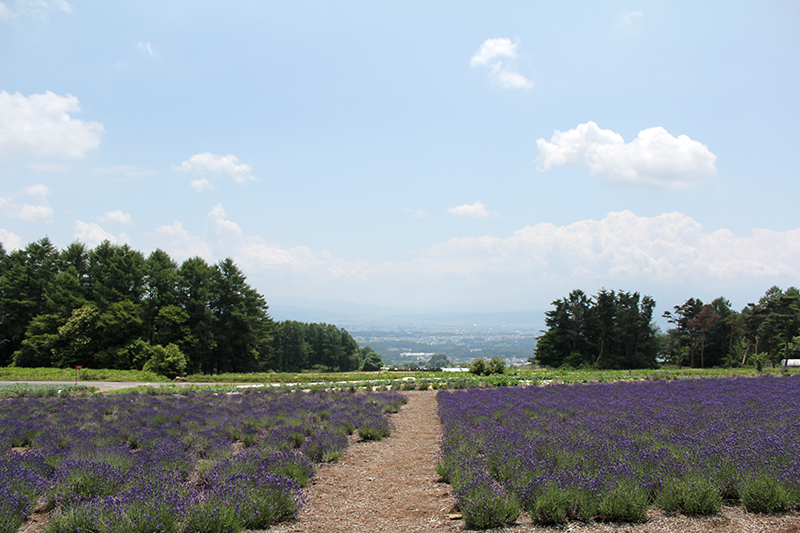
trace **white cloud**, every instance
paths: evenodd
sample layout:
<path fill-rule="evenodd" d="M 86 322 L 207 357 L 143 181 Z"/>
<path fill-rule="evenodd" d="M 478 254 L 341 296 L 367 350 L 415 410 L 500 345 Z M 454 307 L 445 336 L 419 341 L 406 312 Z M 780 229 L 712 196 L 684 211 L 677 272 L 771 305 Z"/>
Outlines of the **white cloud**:
<path fill-rule="evenodd" d="M 120 243 L 122 244 L 131 242 L 125 233 L 121 233 L 118 237 L 104 230 L 97 223 L 86 223 L 76 219 L 74 226 L 74 233 L 73 238 L 85 244 L 91 249 L 106 240 L 114 244 Z"/>
<path fill-rule="evenodd" d="M 8 252 L 22 248 L 22 242 L 21 238 L 13 233 L 8 231 L 4 229 L 0 229 L 0 242 L 2 242 L 4 248 Z"/>
<path fill-rule="evenodd" d="M 151 56 L 155 56 L 156 54 L 153 50 L 150 42 L 142 42 L 140 41 L 137 45 L 138 48 L 142 51 L 146 53 Z"/>
<path fill-rule="evenodd" d="M 53 212 L 52 208 L 48 205 L 47 196 L 52 192 L 45 185 L 32 185 L 23 189 L 23 194 L 32 197 L 34 203 L 20 203 L 15 201 L 12 196 L 4 197 L 0 195 L 0 214 L 7 218 L 19 219 L 29 223 L 38 222 L 48 222 L 52 220 Z"/>
<path fill-rule="evenodd" d="M 489 68 L 489 76 L 492 82 L 505 89 L 520 88 L 533 88 L 533 82 L 517 72 L 513 65 L 508 65 L 503 62 L 503 58 L 514 60 L 517 56 L 518 39 L 515 43 L 507 38 L 490 38 L 485 41 L 471 58 L 470 63 L 472 67 L 482 66 Z"/>
<path fill-rule="evenodd" d="M 600 280 L 625 280 L 633 276 L 643 276 L 657 281 L 706 280 L 728 280 L 751 277 L 764 277 L 800 274 L 800 229 L 783 232 L 754 229 L 752 237 L 736 237 L 727 229 L 705 234 L 701 225 L 691 218 L 679 212 L 667 213 L 654 217 L 640 217 L 629 211 L 611 213 L 603 220 L 584 220 L 560 227 L 547 223 L 524 227 L 508 238 L 487 237 L 454 239 L 430 249 L 430 257 L 468 265 L 471 272 L 508 271 L 527 271 L 541 275 L 571 277 Z"/>
<path fill-rule="evenodd" d="M 235 243 L 239 241 L 242 237 L 242 230 L 236 223 L 226 219 L 226 214 L 223 205 L 219 204 L 209 212 L 207 222 L 207 231 L 210 238 L 213 239 L 215 245 L 219 250 L 227 251 L 235 247 Z"/>
<path fill-rule="evenodd" d="M 639 23 L 644 17 L 644 13 L 640 10 L 636 10 L 631 12 L 627 12 L 620 15 L 620 23 L 624 26 L 630 26 Z"/>
<path fill-rule="evenodd" d="M 106 213 L 106 214 L 99 217 L 98 218 L 101 222 L 106 223 L 113 223 L 125 225 L 132 225 L 132 219 L 130 213 L 124 213 L 120 210 L 115 210 Z"/>
<path fill-rule="evenodd" d="M 236 156 L 229 154 L 225 156 L 214 155 L 208 152 L 194 154 L 187 160 L 181 163 L 180 167 L 172 167 L 177 170 L 196 172 L 212 172 L 220 174 L 225 174 L 232 178 L 239 183 L 244 183 L 255 178 L 251 173 L 251 166 L 240 162 Z"/>
<path fill-rule="evenodd" d="M 55 0 L 55 5 L 61 10 L 67 13 L 72 13 L 73 9 L 71 5 L 64 0 Z"/>
<path fill-rule="evenodd" d="M 209 180 L 205 178 L 200 179 L 192 180 L 190 184 L 193 189 L 198 192 L 202 192 L 208 190 L 213 190 L 214 188 L 213 184 Z"/>
<path fill-rule="evenodd" d="M 626 144 L 622 136 L 610 130 L 600 129 L 595 122 L 590 121 L 566 132 L 556 131 L 549 142 L 542 138 L 537 140 L 538 149 L 537 168 L 538 172 L 546 172 L 555 166 L 587 165 L 592 175 L 599 175 L 611 184 L 658 189 L 680 189 L 691 185 L 717 174 L 715 163 L 717 158 L 705 145 L 684 135 L 674 137 L 661 127 L 655 127 L 642 130 L 632 142 Z"/>
<path fill-rule="evenodd" d="M 515 58 L 517 55 L 516 50 L 519 43 L 513 42 L 507 38 L 490 38 L 485 41 L 471 58 L 470 62 L 472 66 L 486 65 L 492 63 L 498 58 L 506 57 L 507 58 Z"/>
<path fill-rule="evenodd" d="M 4 3 L 0 2 L 0 22 L 4 22 L 9 20 L 15 16 Z"/>
<path fill-rule="evenodd" d="M 536 297 L 578 287 L 631 287 L 649 292 L 656 287 L 709 286 L 714 283 L 738 287 L 767 286 L 800 276 L 800 229 L 780 232 L 755 228 L 750 236 L 738 236 L 725 229 L 707 233 L 697 221 L 678 212 L 643 218 L 629 211 L 613 212 L 600 220 L 582 220 L 563 226 L 544 223 L 525 227 L 506 237 L 455 238 L 434 246 L 406 261 L 373 264 L 360 260 L 349 261 L 302 246 L 287 248 L 270 243 L 260 236 L 246 235 L 219 204 L 208 215 L 205 239 L 190 235 L 178 222 L 157 229 L 158 245 L 179 260 L 198 255 L 211 262 L 230 255 L 249 278 L 256 277 L 261 285 L 289 294 L 318 298 L 349 296 L 375 302 L 393 300 L 399 305 L 437 305 L 486 299 L 519 298 L 523 294 Z"/>
<path fill-rule="evenodd" d="M 404 212 L 410 213 L 413 217 L 418 218 L 422 218 L 428 216 L 429 213 L 423 209 L 414 209 L 408 208 L 403 210 L 405 211 Z"/>
<path fill-rule="evenodd" d="M 72 13 L 73 9 L 71 5 L 64 0 L 56 0 L 49 2 L 46 0 L 14 0 L 13 5 L 13 9 L 9 8 L 5 3 L 0 2 L 0 21 L 7 21 L 18 16 L 30 16 L 42 19 L 46 19 L 48 10 L 54 7 L 67 13 Z"/>
<path fill-rule="evenodd" d="M 514 71 L 503 68 L 502 64 L 499 63 L 493 67 L 490 76 L 494 82 L 498 84 L 501 87 L 506 89 L 529 88 L 533 88 L 533 83 L 522 75 Z"/>
<path fill-rule="evenodd" d="M 3 90 L 0 94 L 0 155 L 11 156 L 25 154 L 78 158 L 84 157 L 87 151 L 98 147 L 104 130 L 103 125 L 98 122 L 85 122 L 71 117 L 69 113 L 80 111 L 79 100 L 72 95 L 60 96 L 48 91 L 43 94 L 36 94 L 26 97 L 17 92 L 12 95 Z"/>
<path fill-rule="evenodd" d="M 499 217 L 498 213 L 494 211 L 488 211 L 480 201 L 477 201 L 473 204 L 465 204 L 448 209 L 448 213 L 460 216 L 464 216 L 476 218 Z"/>
<path fill-rule="evenodd" d="M 172 225 L 163 225 L 156 230 L 156 235 L 162 249 L 167 250 L 175 259 L 181 261 L 193 257 L 200 257 L 209 262 L 213 262 L 213 254 L 209 246 L 198 237 L 190 235 L 183 227 L 180 221 L 174 221 Z"/>

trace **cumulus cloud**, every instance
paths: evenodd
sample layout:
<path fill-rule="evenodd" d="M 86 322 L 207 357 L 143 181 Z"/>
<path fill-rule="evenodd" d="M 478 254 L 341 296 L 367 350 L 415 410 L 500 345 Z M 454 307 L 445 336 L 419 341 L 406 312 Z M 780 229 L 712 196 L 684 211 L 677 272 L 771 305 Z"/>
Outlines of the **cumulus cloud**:
<path fill-rule="evenodd" d="M 199 237 L 193 236 L 183 227 L 182 223 L 178 221 L 174 221 L 171 225 L 163 225 L 156 230 L 156 235 L 162 249 L 169 250 L 169 253 L 178 260 L 184 260 L 193 257 L 200 257 L 212 263 L 214 256 L 210 247 Z"/>
<path fill-rule="evenodd" d="M 473 204 L 465 204 L 448 209 L 448 213 L 458 216 L 464 216 L 476 218 L 499 217 L 498 213 L 494 211 L 488 211 L 482 202 L 477 201 Z"/>
<path fill-rule="evenodd" d="M 545 223 L 525 227 L 506 237 L 455 238 L 431 247 L 405 261 L 376 263 L 338 258 L 326 251 L 316 252 L 305 246 L 288 248 L 269 243 L 259 235 L 246 235 L 219 204 L 208 214 L 205 237 L 193 236 L 178 222 L 157 229 L 158 245 L 179 260 L 198 255 L 211 262 L 230 255 L 246 274 L 299 295 L 317 298 L 359 294 L 374 301 L 397 300 L 397 305 L 417 303 L 435 305 L 478 297 L 487 299 L 516 298 L 530 286 L 535 294 L 581 286 L 612 287 L 629 286 L 646 287 L 720 283 L 741 287 L 746 285 L 769 286 L 777 281 L 800 277 L 800 229 L 781 232 L 755 228 L 750 235 L 736 235 L 726 229 L 708 232 L 695 220 L 679 211 L 651 217 L 640 217 L 629 211 L 613 212 L 600 220 L 583 220 L 561 226 Z"/>
<path fill-rule="evenodd" d="M 72 158 L 83 158 L 86 152 L 99 146 L 104 129 L 103 125 L 98 122 L 86 122 L 71 117 L 69 113 L 80 112 L 80 106 L 77 98 L 69 94 L 61 96 L 48 91 L 43 94 L 36 94 L 26 97 L 17 92 L 12 95 L 3 90 L 0 94 L 0 156 L 11 156 L 25 154 L 31 154 L 37 156 L 52 156 Z"/>
<path fill-rule="evenodd" d="M 470 59 L 471 67 L 486 67 L 491 81 L 504 89 L 525 88 L 532 88 L 534 83 L 516 71 L 512 60 L 517 58 L 517 48 L 519 44 L 518 40 L 513 42 L 508 38 L 490 38 L 485 41 Z"/>
<path fill-rule="evenodd" d="M 707 234 L 698 222 L 682 213 L 674 212 L 652 217 L 640 217 L 629 211 L 611 212 L 603 220 L 585 220 L 561 227 L 546 223 L 522 228 L 508 238 L 489 237 L 453 239 L 431 249 L 430 257 L 469 264 L 473 271 L 502 271 L 523 270 L 551 276 L 571 276 L 601 280 L 625 280 L 632 276 L 644 276 L 657 281 L 697 280 L 730 280 L 745 277 L 764 277 L 800 274 L 800 229 L 781 232 L 754 228 L 752 237 L 738 237 L 726 229 Z"/>
<path fill-rule="evenodd" d="M 73 238 L 92 248 L 106 240 L 114 244 L 128 244 L 130 241 L 126 233 L 121 233 L 118 237 L 102 229 L 102 227 L 95 223 L 86 223 L 77 219 L 74 224 L 74 229 Z"/>
<path fill-rule="evenodd" d="M 599 128 L 596 123 L 590 121 L 566 132 L 556 131 L 549 142 L 542 138 L 537 140 L 538 151 L 537 168 L 538 172 L 546 172 L 557 166 L 587 165 L 592 175 L 598 175 L 610 184 L 658 189 L 677 189 L 689 186 L 717 174 L 715 163 L 717 158 L 705 145 L 684 135 L 674 137 L 661 127 L 654 127 L 640 131 L 636 139 L 626 144 L 620 134 Z"/>
<path fill-rule="evenodd" d="M 114 210 L 107 213 L 97 218 L 104 223 L 113 223 L 125 225 L 132 225 L 132 219 L 130 213 L 124 213 L 120 210 Z"/>
<path fill-rule="evenodd" d="M 240 162 L 236 156 L 229 154 L 225 156 L 221 156 L 206 152 L 202 152 L 194 155 L 173 169 L 190 172 L 210 172 L 220 174 L 224 174 L 232 178 L 239 183 L 244 183 L 250 180 L 256 180 L 251 171 L 251 166 Z M 208 182 L 206 181 L 201 187 L 208 187 Z M 192 186 L 197 190 L 198 185 L 193 182 Z"/>
<path fill-rule="evenodd" d="M 140 41 L 137 45 L 138 48 L 143 52 L 151 56 L 155 56 L 156 54 L 153 50 L 150 42 L 142 42 Z"/>
<path fill-rule="evenodd" d="M 190 184 L 193 189 L 198 192 L 202 192 L 208 190 L 213 190 L 214 188 L 213 184 L 209 180 L 205 178 L 199 178 L 201 179 L 192 180 Z"/>
<path fill-rule="evenodd" d="M 22 241 L 20 237 L 15 234 L 4 229 L 0 229 L 0 241 L 3 245 L 4 248 L 7 252 L 23 248 L 22 247 Z"/>
<path fill-rule="evenodd" d="M 30 196 L 34 203 L 21 203 L 15 200 L 13 196 L 0 196 L 0 214 L 7 218 L 19 219 L 28 222 L 48 222 L 52 220 L 53 212 L 52 208 L 48 205 L 47 196 L 52 192 L 45 185 L 31 185 L 22 190 L 22 194 Z"/>

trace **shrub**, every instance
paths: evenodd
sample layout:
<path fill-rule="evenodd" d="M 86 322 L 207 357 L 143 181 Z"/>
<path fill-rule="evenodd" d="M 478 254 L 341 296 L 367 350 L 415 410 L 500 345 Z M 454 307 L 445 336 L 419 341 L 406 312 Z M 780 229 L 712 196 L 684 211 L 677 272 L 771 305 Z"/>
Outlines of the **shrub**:
<path fill-rule="evenodd" d="M 764 476 L 757 476 L 743 482 L 740 491 L 740 498 L 745 507 L 749 512 L 762 513 L 772 513 L 785 511 L 789 504 L 789 495 L 785 488 L 780 485 L 775 479 Z"/>
<path fill-rule="evenodd" d="M 668 512 L 680 510 L 687 515 L 709 515 L 717 512 L 722 501 L 722 497 L 719 490 L 712 481 L 704 477 L 697 477 L 687 480 L 675 480 L 667 485 L 658 497 L 657 504 L 660 508 Z"/>
<path fill-rule="evenodd" d="M 153 351 L 152 355 L 143 366 L 143 371 L 150 371 L 167 377 L 171 379 L 176 377 L 185 375 L 187 363 L 186 357 L 175 344 L 169 344 L 165 347 L 158 345 L 152 347 Z"/>
<path fill-rule="evenodd" d="M 480 376 L 480 375 L 484 375 L 486 368 L 486 362 L 484 358 L 477 358 L 471 362 L 469 366 L 469 372 L 472 374 Z"/>
<path fill-rule="evenodd" d="M 494 528 L 515 522 L 521 513 L 520 505 L 516 497 L 506 492 L 502 487 L 485 477 L 478 477 L 473 481 L 465 486 L 455 493 L 457 504 L 467 527 L 478 529 Z"/>
<path fill-rule="evenodd" d="M 294 518 L 299 510 L 303 503 L 298 484 L 289 478 L 275 474 L 268 474 L 256 478 L 250 479 L 245 490 L 245 498 L 241 505 L 241 513 L 244 527 L 248 529 L 265 529 L 277 522 Z"/>
<path fill-rule="evenodd" d="M 555 483 L 548 483 L 545 487 L 543 492 L 535 499 L 531 513 L 532 518 L 538 523 L 543 524 L 558 524 L 565 523 L 568 519 L 576 514 L 577 506 L 574 495 L 569 492 L 562 492 Z"/>
<path fill-rule="evenodd" d="M 300 448 L 300 451 L 313 462 L 330 462 L 338 460 L 342 455 L 347 445 L 347 439 L 343 433 L 324 430 L 320 430 L 305 439 Z"/>
<path fill-rule="evenodd" d="M 639 487 L 633 484 L 623 484 L 603 496 L 599 504 L 598 514 L 601 521 L 608 522 L 645 522 L 649 501 L 647 494 Z"/>

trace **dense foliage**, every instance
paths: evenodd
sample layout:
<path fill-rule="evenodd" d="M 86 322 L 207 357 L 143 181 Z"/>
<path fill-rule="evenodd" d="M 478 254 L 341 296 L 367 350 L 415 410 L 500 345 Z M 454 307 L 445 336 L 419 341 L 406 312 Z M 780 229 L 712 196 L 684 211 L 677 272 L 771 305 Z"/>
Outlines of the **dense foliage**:
<path fill-rule="evenodd" d="M 438 393 L 439 412 L 444 428 L 438 472 L 451 484 L 468 525 L 494 527 L 515 519 L 521 507 L 539 523 L 558 523 L 570 520 L 641 521 L 650 505 L 687 514 L 713 514 L 723 499 L 738 500 L 751 511 L 772 512 L 800 505 L 800 473 L 798 469 L 800 418 L 800 376 L 752 378 L 658 381 L 517 388 L 477 389 Z"/>
<path fill-rule="evenodd" d="M 795 286 L 783 291 L 774 285 L 755 303 L 750 303 L 740 313 L 733 310 L 729 301 L 721 297 L 706 305 L 700 299 L 690 298 L 684 304 L 674 306 L 672 311 L 665 312 L 664 316 L 673 327 L 667 331 L 663 341 L 663 354 L 665 359 L 674 364 L 693 367 L 734 366 L 744 365 L 749 362 L 758 366 L 765 365 L 778 366 L 780 361 L 800 357 L 800 291 Z"/>
<path fill-rule="evenodd" d="M 141 531 L 188 533 L 199 531 L 235 532 L 244 529 L 264 529 L 272 523 L 294 517 L 303 502 L 301 488 L 315 475 L 315 463 L 336 460 L 347 446 L 347 435 L 357 430 L 371 438 L 383 437 L 392 429 L 385 412 L 394 411 L 406 400 L 398 393 L 244 393 L 223 395 L 187 392 L 181 395 L 121 395 L 83 398 L 50 396 L 5 399 L 0 415 L 0 533 L 14 533 L 40 500 L 53 510 L 47 529 L 50 533 Z"/>
<path fill-rule="evenodd" d="M 273 344 L 275 348 L 274 355 L 269 361 L 268 368 L 281 372 L 297 372 L 304 369 L 312 369 L 328 371 L 348 371 L 355 370 L 372 371 L 379 370 L 382 366 L 381 356 L 368 347 L 360 348 L 357 343 L 347 331 L 330 324 L 304 323 L 288 320 L 281 323 L 275 334 Z"/>
<path fill-rule="evenodd" d="M 198 256 L 178 264 L 159 248 L 146 257 L 127 245 L 116 245 L 106 241 L 90 250 L 78 241 L 60 252 L 47 238 L 7 254 L 0 243 L 0 366 L 49 367 L 81 367 L 146 370 L 170 377 L 192 373 L 213 374 L 259 370 L 297 371 L 314 367 L 343 371 L 381 368 L 380 357 L 371 350 L 364 352 L 346 331 L 327 324 L 276 323 L 268 316 L 265 298 L 246 283 L 245 276 L 229 257 L 212 266 Z"/>
<path fill-rule="evenodd" d="M 659 350 L 656 328 L 652 321 L 655 302 L 650 296 L 641 297 L 638 293 L 618 292 L 602 289 L 593 299 L 580 290 L 573 290 L 568 297 L 551 302 L 555 309 L 546 312 L 545 322 L 548 329 L 538 340 L 535 352 L 535 361 L 538 365 L 553 367 L 568 365 L 573 367 L 592 366 L 609 369 L 630 368 L 652 368 L 656 366 L 656 360 Z"/>
<path fill-rule="evenodd" d="M 750 303 L 740 313 L 733 310 L 729 301 L 722 296 L 705 305 L 700 299 L 691 298 L 662 315 L 673 327 L 661 334 L 653 322 L 654 300 L 648 296 L 641 297 L 638 293 L 617 292 L 601 289 L 595 297 L 590 297 L 580 290 L 574 290 L 565 298 L 552 302 L 553 308 L 546 312 L 547 331 L 539 337 L 532 361 L 542 366 L 557 367 L 564 365 L 576 368 L 624 369 L 653 368 L 660 362 L 693 368 L 736 367 L 750 363 L 759 368 L 768 364 L 775 368 L 783 360 L 800 357 L 800 291 L 795 286 L 783 291 L 778 287 L 771 287 L 757 303 Z"/>

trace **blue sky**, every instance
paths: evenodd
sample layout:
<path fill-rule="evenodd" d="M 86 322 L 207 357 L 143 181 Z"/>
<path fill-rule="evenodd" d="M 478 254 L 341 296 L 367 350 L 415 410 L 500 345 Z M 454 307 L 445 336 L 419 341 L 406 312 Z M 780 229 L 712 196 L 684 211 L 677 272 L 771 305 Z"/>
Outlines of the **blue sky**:
<path fill-rule="evenodd" d="M 47 236 L 60 248 L 78 239 L 92 247 L 106 238 L 148 252 L 160 247 L 178 261 L 198 255 L 212 262 L 231 256 L 269 303 L 306 299 L 332 299 L 425 312 L 538 310 L 577 287 L 593 295 L 601 286 L 653 295 L 659 313 L 690 298 L 726 296 L 738 310 L 775 284 L 785 288 L 800 280 L 800 234 L 798 161 L 800 110 L 800 2 L 106 2 L 2 0 L 0 12 L 0 241 L 8 251 Z"/>

